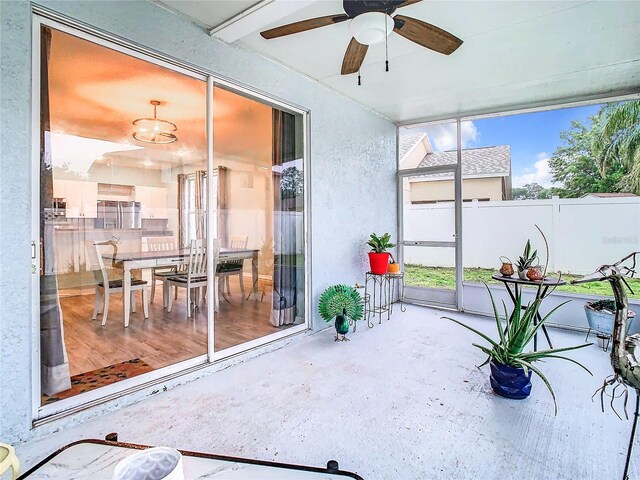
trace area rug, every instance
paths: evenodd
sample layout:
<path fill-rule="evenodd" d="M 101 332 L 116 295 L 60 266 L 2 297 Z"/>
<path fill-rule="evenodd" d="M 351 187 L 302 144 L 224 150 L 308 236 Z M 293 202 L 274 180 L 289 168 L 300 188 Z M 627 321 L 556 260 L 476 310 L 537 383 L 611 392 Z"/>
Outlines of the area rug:
<path fill-rule="evenodd" d="M 80 374 L 75 375 L 71 377 L 71 389 L 50 396 L 42 395 L 42 404 L 48 404 L 77 395 L 77 394 L 90 391 L 100 387 L 115 383 L 122 380 L 130 378 L 152 371 L 153 368 L 140 359 L 136 358 L 128 361 L 118 363 Z"/>

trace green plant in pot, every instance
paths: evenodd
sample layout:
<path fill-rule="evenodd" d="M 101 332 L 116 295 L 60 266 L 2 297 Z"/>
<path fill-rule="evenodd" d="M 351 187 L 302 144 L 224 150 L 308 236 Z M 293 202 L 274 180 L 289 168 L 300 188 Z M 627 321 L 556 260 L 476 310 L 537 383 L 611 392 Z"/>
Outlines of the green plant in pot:
<path fill-rule="evenodd" d="M 519 278 L 523 280 L 527 280 L 527 270 L 534 265 L 533 264 L 537 257 L 537 250 L 531 252 L 531 247 L 530 240 L 527 240 L 523 253 L 518 259 L 516 263 Z"/>
<path fill-rule="evenodd" d="M 395 246 L 390 240 L 391 238 L 389 233 L 379 236 L 374 233 L 372 233 L 368 242 L 366 243 L 372 248 L 369 253 L 370 269 L 371 273 L 382 275 L 387 272 L 390 254 L 387 250 Z"/>
<path fill-rule="evenodd" d="M 532 387 L 531 382 L 532 372 L 540 377 L 551 393 L 554 403 L 554 409 L 557 414 L 557 406 L 555 394 L 547 378 L 533 363 L 550 358 L 563 359 L 578 365 L 591 374 L 585 366 L 575 360 L 559 354 L 560 353 L 586 347 L 591 343 L 568 347 L 535 351 L 525 351 L 527 346 L 553 313 L 567 302 L 562 303 L 553 309 L 536 324 L 535 320 L 542 298 L 538 299 L 527 305 L 526 309 L 522 309 L 522 299 L 519 293 L 513 313 L 509 316 L 503 301 L 504 313 L 506 320 L 506 329 L 502 324 L 497 308 L 489 287 L 485 284 L 490 296 L 498 335 L 498 339 L 493 339 L 478 330 L 452 318 L 442 317 L 454 322 L 475 333 L 488 342 L 489 346 L 480 345 L 476 343 L 472 344 L 489 356 L 482 366 L 489 363 L 491 369 L 490 380 L 493 390 L 501 396 L 514 399 L 522 399 L 528 397 Z"/>

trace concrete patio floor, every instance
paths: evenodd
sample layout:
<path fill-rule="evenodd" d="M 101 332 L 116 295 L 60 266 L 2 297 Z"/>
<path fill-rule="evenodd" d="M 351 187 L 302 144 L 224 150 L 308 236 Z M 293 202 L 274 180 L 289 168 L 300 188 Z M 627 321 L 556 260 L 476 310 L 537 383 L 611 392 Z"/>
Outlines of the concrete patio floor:
<path fill-rule="evenodd" d="M 590 398 L 611 370 L 608 355 L 595 345 L 572 354 L 594 372 L 593 378 L 574 364 L 555 359 L 539 365 L 554 386 L 560 409 L 555 417 L 551 395 L 536 377 L 531 397 L 523 401 L 506 400 L 492 393 L 488 379 L 488 367 L 479 370 L 473 366 L 482 363 L 484 355 L 470 344 L 478 338 L 451 322 L 440 319 L 444 312 L 410 305 L 404 314 L 395 309 L 392 319 L 370 329 L 360 323 L 356 334 L 349 334 L 350 342 L 333 342 L 333 328 L 296 341 L 280 349 L 164 392 L 133 405 L 94 418 L 50 436 L 18 445 L 16 450 L 27 468 L 60 446 L 82 438 L 103 438 L 108 432 L 119 432 L 119 440 L 282 462 L 322 466 L 330 459 L 337 459 L 342 469 L 353 471 L 368 479 L 621 479 L 632 421 L 621 421 L 609 410 L 602 414 L 599 403 Z M 585 335 L 551 329 L 554 347 L 580 343 Z M 452 314 L 491 334 L 495 328 L 489 319 L 460 314 Z M 640 478 L 640 435 L 636 441 L 630 479 Z"/>

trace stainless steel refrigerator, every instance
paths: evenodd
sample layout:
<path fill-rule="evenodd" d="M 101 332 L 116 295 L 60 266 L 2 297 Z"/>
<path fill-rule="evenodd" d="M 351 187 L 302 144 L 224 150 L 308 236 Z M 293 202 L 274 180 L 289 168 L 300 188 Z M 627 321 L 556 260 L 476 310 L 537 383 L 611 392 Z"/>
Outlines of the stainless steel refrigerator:
<path fill-rule="evenodd" d="M 98 218 L 96 224 L 96 228 L 115 229 L 130 229 L 141 228 L 141 206 L 140 202 L 126 201 L 106 201 L 102 200 L 98 202 Z"/>

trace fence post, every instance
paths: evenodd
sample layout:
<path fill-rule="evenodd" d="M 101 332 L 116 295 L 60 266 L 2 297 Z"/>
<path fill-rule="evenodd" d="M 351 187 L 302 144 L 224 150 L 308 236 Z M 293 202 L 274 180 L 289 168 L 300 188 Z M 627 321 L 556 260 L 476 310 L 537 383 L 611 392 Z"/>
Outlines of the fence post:
<path fill-rule="evenodd" d="M 560 207 L 559 196 L 553 194 L 552 199 L 552 227 L 550 249 L 550 256 L 549 260 L 550 264 L 549 270 L 556 271 L 556 264 L 555 260 L 556 256 L 556 252 L 560 247 L 560 243 L 561 241 L 559 233 L 560 227 Z"/>

